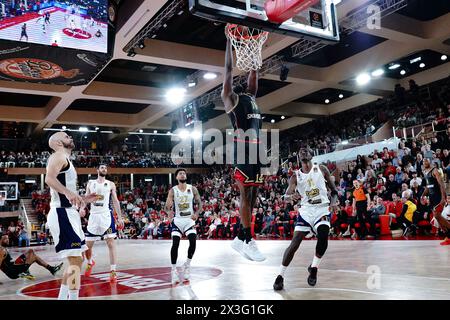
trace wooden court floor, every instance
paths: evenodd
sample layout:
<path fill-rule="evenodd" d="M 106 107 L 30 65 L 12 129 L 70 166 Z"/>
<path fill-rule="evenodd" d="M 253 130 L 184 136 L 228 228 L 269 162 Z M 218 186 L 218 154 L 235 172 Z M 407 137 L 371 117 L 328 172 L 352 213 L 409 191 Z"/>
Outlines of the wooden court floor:
<path fill-rule="evenodd" d="M 94 246 L 95 267 L 90 277 L 82 277 L 80 299 L 163 299 L 188 300 L 193 299 L 212 300 L 241 299 L 271 300 L 284 299 L 413 299 L 450 299 L 450 246 L 442 247 L 437 240 L 355 241 L 330 241 L 327 253 L 320 264 L 317 287 L 310 287 L 307 283 L 307 267 L 312 261 L 316 240 L 304 241 L 286 272 L 285 281 L 285 291 L 275 292 L 272 286 L 279 269 L 282 255 L 289 242 L 285 240 L 272 240 L 258 241 L 259 248 L 268 258 L 263 262 L 254 262 L 246 260 L 232 250 L 228 240 L 199 240 L 192 264 L 192 279 L 189 283 L 171 287 L 170 282 L 170 254 L 171 242 L 167 240 L 118 240 L 118 283 L 112 286 L 107 280 L 109 267 L 107 246 L 100 241 Z M 51 276 L 46 269 L 33 265 L 30 270 L 37 280 L 11 279 L 0 273 L 0 299 L 53 299 L 57 296 L 60 278 Z M 51 245 L 35 248 L 37 254 L 53 265 L 59 261 Z M 186 260 L 188 242 L 184 239 L 180 245 L 178 266 Z M 9 249 L 14 259 L 24 249 Z"/>

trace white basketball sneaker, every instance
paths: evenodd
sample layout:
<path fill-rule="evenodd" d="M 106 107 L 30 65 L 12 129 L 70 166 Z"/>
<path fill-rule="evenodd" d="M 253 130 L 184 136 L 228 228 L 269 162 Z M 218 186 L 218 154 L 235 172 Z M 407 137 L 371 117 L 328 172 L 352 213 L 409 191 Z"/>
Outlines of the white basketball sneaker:
<path fill-rule="evenodd" d="M 237 237 L 235 237 L 232 242 L 231 245 L 232 248 L 240 254 L 244 256 L 243 251 L 244 241 L 241 240 Z M 247 256 L 246 258 L 248 258 Z"/>
<path fill-rule="evenodd" d="M 172 270 L 171 273 L 171 281 L 172 285 L 175 285 L 181 282 L 177 271 L 176 270 Z"/>
<path fill-rule="evenodd" d="M 259 250 L 257 246 L 256 242 L 253 238 L 250 242 L 246 243 L 244 243 L 243 247 L 243 251 L 244 255 L 248 256 L 249 259 L 260 262 L 265 260 L 266 259 Z"/>
<path fill-rule="evenodd" d="M 184 264 L 183 267 L 183 277 L 184 281 L 189 281 L 190 279 L 190 266 L 186 264 Z"/>

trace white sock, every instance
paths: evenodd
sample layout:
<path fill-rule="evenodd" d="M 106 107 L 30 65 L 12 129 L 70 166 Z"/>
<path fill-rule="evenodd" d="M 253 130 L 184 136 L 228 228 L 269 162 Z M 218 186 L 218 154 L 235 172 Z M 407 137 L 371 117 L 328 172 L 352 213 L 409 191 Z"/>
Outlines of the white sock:
<path fill-rule="evenodd" d="M 185 263 L 186 266 L 190 266 L 192 259 L 187 258 L 186 262 Z"/>
<path fill-rule="evenodd" d="M 285 273 L 285 272 L 287 268 L 286 266 L 281 265 L 280 270 L 279 276 L 280 274 L 283 278 Z"/>
<path fill-rule="evenodd" d="M 69 287 L 67 285 L 61 284 L 60 291 L 59 290 L 58 300 L 68 300 L 69 291 Z"/>
<path fill-rule="evenodd" d="M 79 290 L 69 290 L 69 300 L 79 300 Z"/>
<path fill-rule="evenodd" d="M 317 267 L 317 269 L 320 263 L 321 259 L 322 258 L 319 258 L 316 256 L 314 256 L 313 261 L 311 265 L 311 267 Z"/>
<path fill-rule="evenodd" d="M 176 269 L 176 264 L 172 264 L 172 271 L 175 271 Z"/>
<path fill-rule="evenodd" d="M 93 263 L 93 258 L 92 256 L 89 260 L 88 258 L 88 263 L 91 264 Z"/>
<path fill-rule="evenodd" d="M 111 265 L 111 271 L 116 271 L 116 265 L 114 264 L 115 265 Z"/>

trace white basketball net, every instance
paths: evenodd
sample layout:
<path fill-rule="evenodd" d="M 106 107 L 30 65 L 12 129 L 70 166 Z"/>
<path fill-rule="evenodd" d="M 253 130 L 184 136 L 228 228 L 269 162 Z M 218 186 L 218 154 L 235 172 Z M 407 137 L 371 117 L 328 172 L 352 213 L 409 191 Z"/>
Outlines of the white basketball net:
<path fill-rule="evenodd" d="M 235 24 L 227 24 L 226 31 L 227 36 L 230 40 L 232 45 L 236 52 L 236 65 L 238 69 L 247 72 L 260 69 L 262 65 L 262 47 L 268 37 L 268 32 L 243 26 L 239 26 Z"/>

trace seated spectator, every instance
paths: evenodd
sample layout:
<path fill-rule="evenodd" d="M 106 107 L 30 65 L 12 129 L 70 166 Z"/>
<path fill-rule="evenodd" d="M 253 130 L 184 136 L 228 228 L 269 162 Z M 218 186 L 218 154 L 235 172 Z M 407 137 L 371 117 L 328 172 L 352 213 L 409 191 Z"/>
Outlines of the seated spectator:
<path fill-rule="evenodd" d="M 29 241 L 27 230 L 23 227 L 21 228 L 20 229 L 18 239 L 18 246 L 20 247 L 24 246 L 26 247 L 30 246 L 30 239 Z"/>
<path fill-rule="evenodd" d="M 411 192 L 407 190 L 402 193 L 402 199 L 403 207 L 401 215 L 398 219 L 400 226 L 403 230 L 403 236 L 407 235 L 408 233 L 412 231 L 411 229 L 415 230 L 417 228 L 416 227 L 413 223 L 413 216 L 417 209 L 417 207 L 411 200 Z"/>
<path fill-rule="evenodd" d="M 380 215 L 384 215 L 386 212 L 386 208 L 383 203 L 383 199 L 381 197 L 377 197 L 375 204 L 369 209 L 368 214 L 369 214 L 368 221 L 370 225 L 370 231 L 369 231 L 371 235 L 376 237 L 377 236 L 376 229 L 376 223 L 379 223 L 379 217 Z"/>

